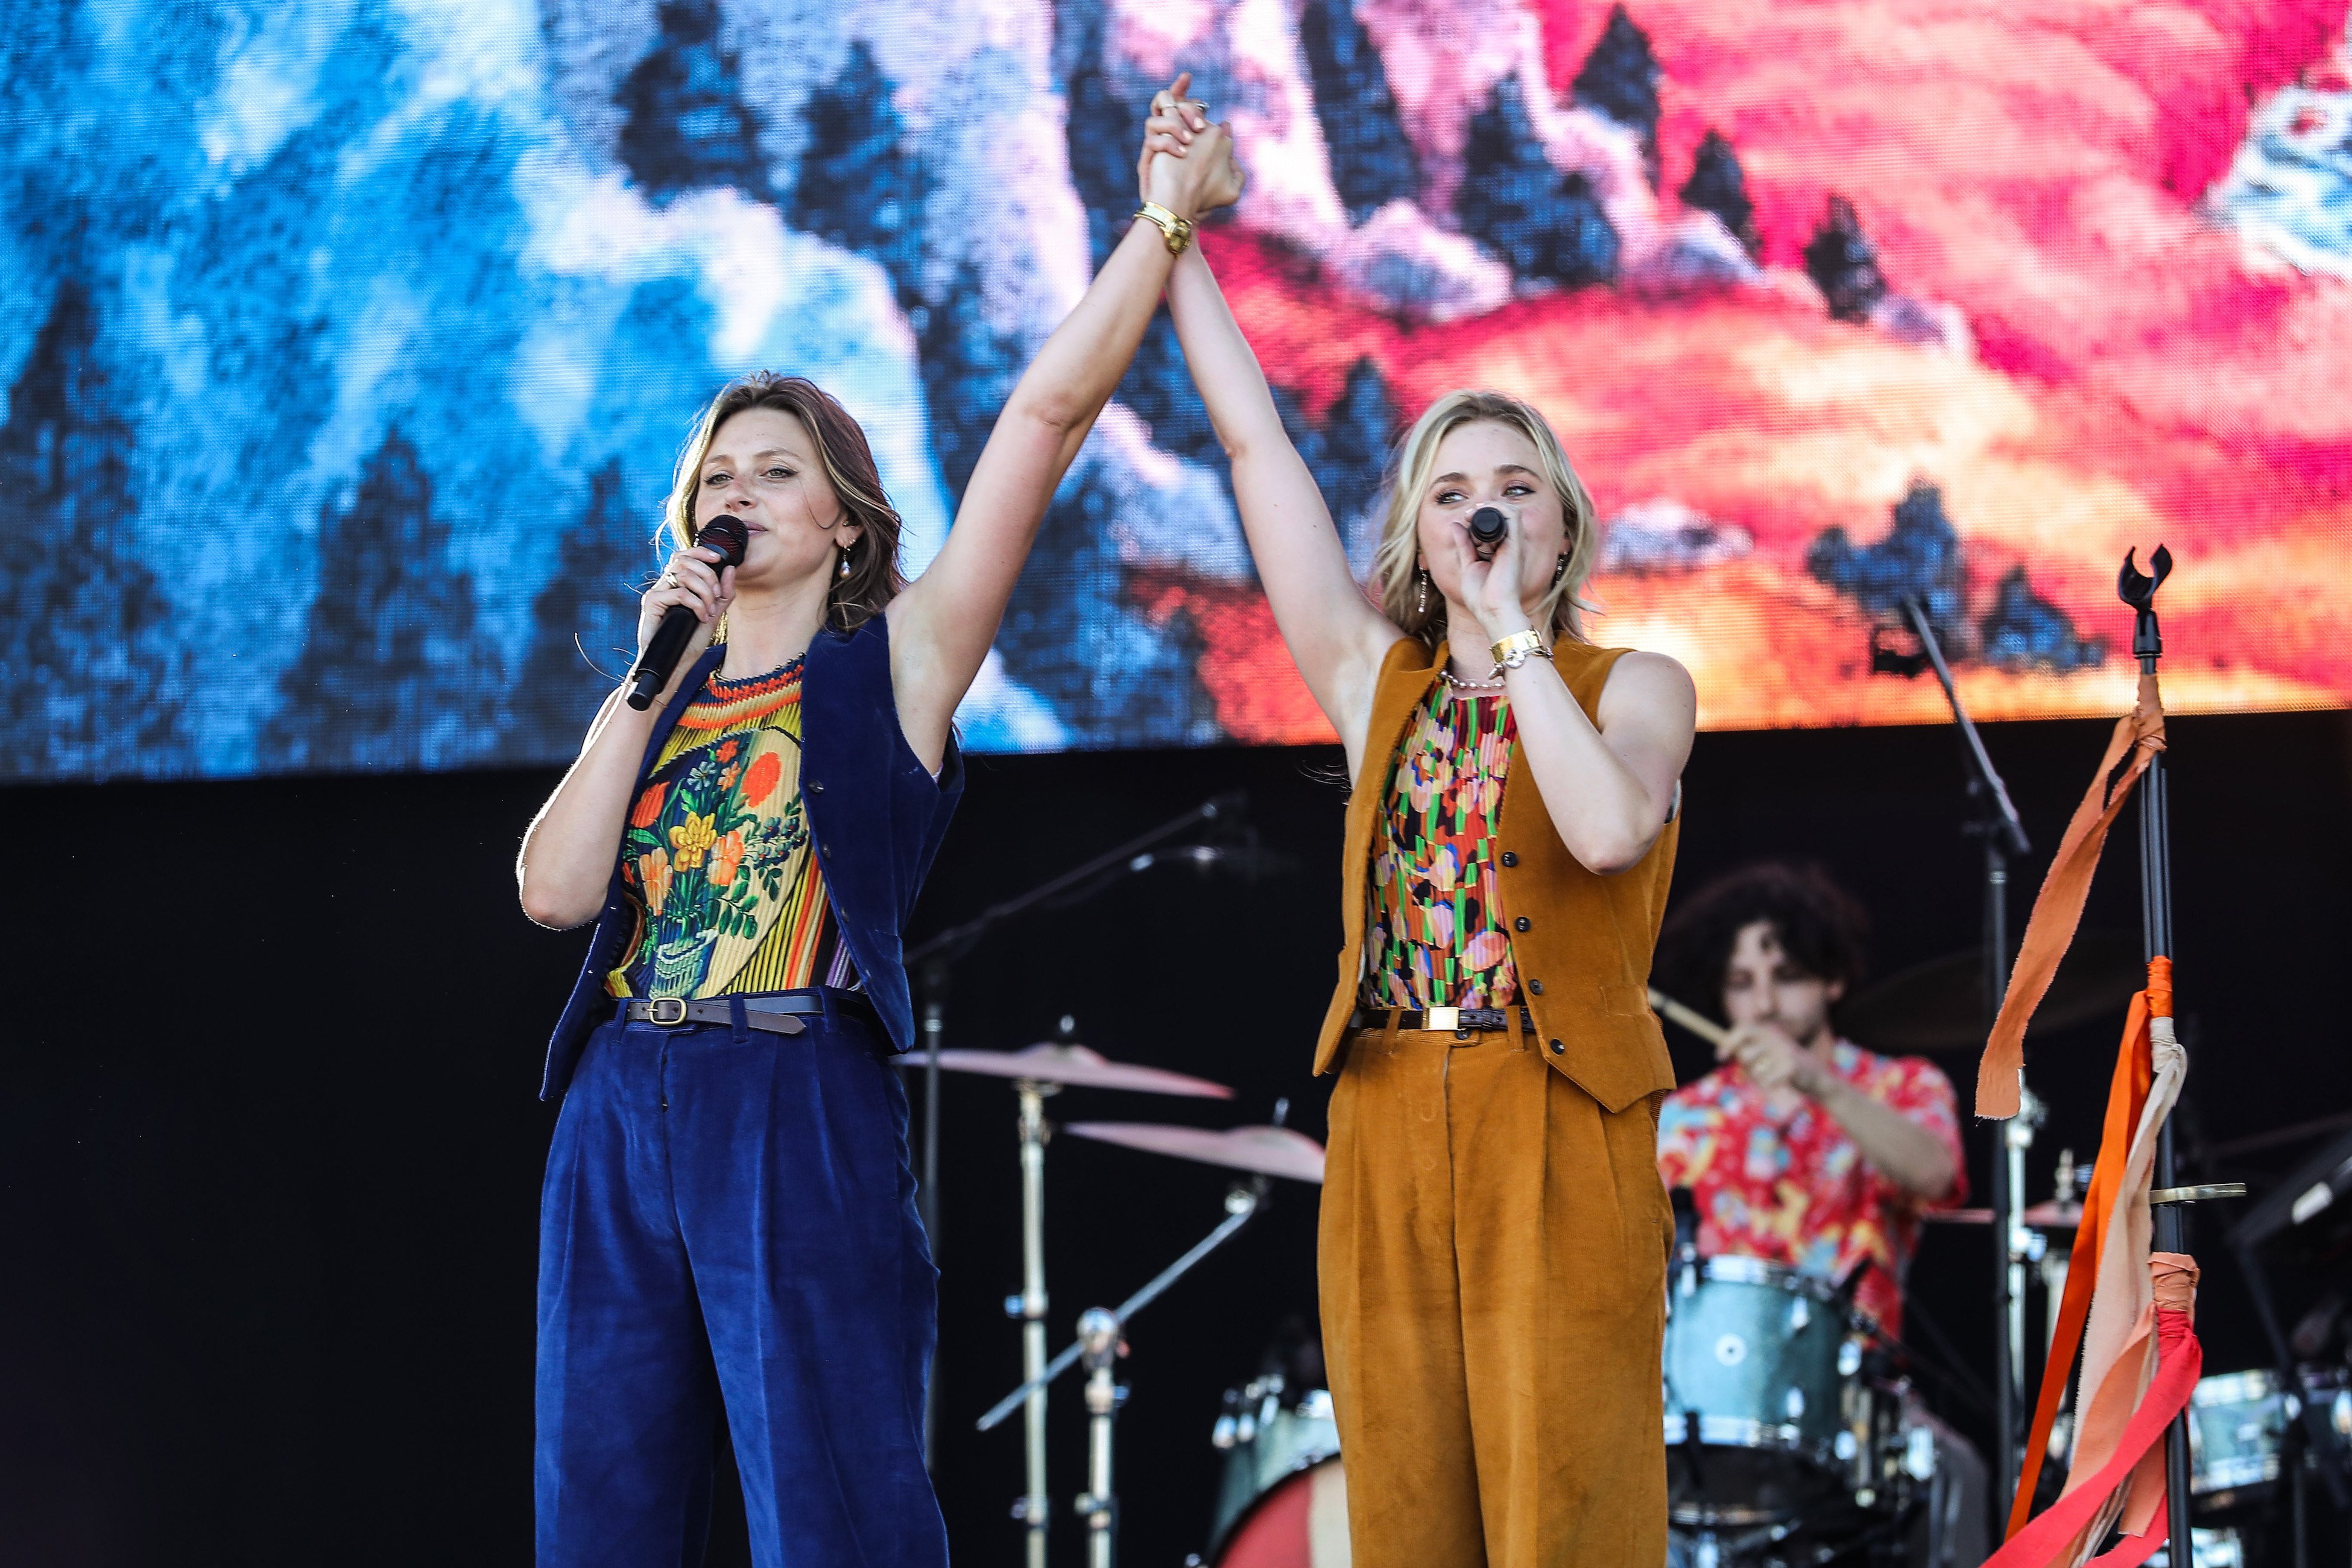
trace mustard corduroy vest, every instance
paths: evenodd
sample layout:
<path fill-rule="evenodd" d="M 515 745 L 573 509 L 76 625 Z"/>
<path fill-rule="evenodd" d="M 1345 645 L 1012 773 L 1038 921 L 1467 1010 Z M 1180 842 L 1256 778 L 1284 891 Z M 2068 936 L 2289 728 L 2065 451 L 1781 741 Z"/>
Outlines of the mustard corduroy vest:
<path fill-rule="evenodd" d="M 1523 1005 L 1531 1013 L 1546 1059 L 1612 1114 L 1676 1084 L 1662 1030 L 1647 1002 L 1648 977 L 1675 858 L 1679 823 L 1669 823 L 1643 859 L 1615 876 L 1597 876 L 1579 863 L 1561 842 L 1515 739 L 1499 819 L 1496 853 L 1497 906 L 1513 928 L 1510 938 Z M 1337 988 L 1316 1052 L 1315 1072 L 1333 1071 L 1350 1015 L 1359 1005 L 1370 857 L 1395 757 L 1448 655 L 1443 642 L 1433 655 L 1415 638 L 1393 645 L 1379 675 L 1360 773 L 1350 792 L 1343 866 L 1343 931 Z M 1609 671 L 1625 651 L 1560 641 L 1553 661 L 1571 693 L 1594 721 Z"/>

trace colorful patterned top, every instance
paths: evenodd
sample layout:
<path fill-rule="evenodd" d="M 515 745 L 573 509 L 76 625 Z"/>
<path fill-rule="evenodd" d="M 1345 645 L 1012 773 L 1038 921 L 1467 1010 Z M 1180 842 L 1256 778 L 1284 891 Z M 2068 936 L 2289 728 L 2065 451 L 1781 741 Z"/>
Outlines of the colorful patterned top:
<path fill-rule="evenodd" d="M 1664 1101 L 1659 1126 L 1660 1165 L 1666 1185 L 1692 1188 L 1700 1221 L 1698 1245 L 1702 1255 L 1735 1254 L 1785 1264 L 1813 1276 L 1842 1279 L 1866 1256 L 1876 1264 L 1857 1289 L 1856 1304 L 1892 1332 L 1900 1332 L 1903 1277 L 1916 1247 L 1921 1212 L 1960 1205 L 1965 1200 L 1965 1173 L 1953 1088 L 1944 1073 L 1924 1058 L 1885 1058 L 1840 1040 L 1832 1050 L 1832 1069 L 1841 1078 L 1929 1131 L 1949 1151 L 1957 1173 L 1953 1191 L 1933 1205 L 1922 1203 L 1869 1164 L 1835 1119 L 1805 1096 L 1784 1123 L 1774 1115 L 1767 1096 L 1736 1066 L 1722 1068 L 1678 1089 Z"/>
<path fill-rule="evenodd" d="M 626 960 L 607 979 L 613 995 L 697 998 L 850 983 L 846 955 L 838 941 L 819 862 L 812 852 L 801 790 L 801 660 L 767 674 L 731 681 L 713 672 L 667 738 L 627 820 L 621 850 L 623 881 L 638 917 Z"/>
<path fill-rule="evenodd" d="M 1365 952 L 1364 999 L 1367 1005 L 1419 1009 L 1436 1005 L 1501 1007 L 1518 1001 L 1518 986 L 1504 915 L 1496 904 L 1496 832 L 1516 731 L 1507 699 L 1499 694 L 1461 699 L 1441 682 L 1433 690 L 1391 767 L 1387 803 L 1373 847 Z"/>

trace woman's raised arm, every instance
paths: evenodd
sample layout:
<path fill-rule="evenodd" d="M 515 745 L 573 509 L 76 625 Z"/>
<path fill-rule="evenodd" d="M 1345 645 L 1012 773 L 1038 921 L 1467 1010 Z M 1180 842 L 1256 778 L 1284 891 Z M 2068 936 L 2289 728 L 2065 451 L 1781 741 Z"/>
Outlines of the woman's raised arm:
<path fill-rule="evenodd" d="M 948 540 L 929 569 L 889 606 L 893 677 L 901 727 L 917 753 L 935 767 L 944 753 L 951 716 L 981 668 L 1055 490 L 1132 358 L 1166 285 L 1171 258 L 1167 234 L 1153 221 L 1139 219 L 1108 259 L 1082 300 L 1047 341 L 1015 388 L 974 468 Z M 1186 223 L 1235 198 L 1240 188 L 1223 130 L 1209 127 L 1190 160 L 1164 159 L 1150 189 L 1151 200 Z M 1190 87 L 1187 74 L 1169 89 L 1178 98 Z"/>
<path fill-rule="evenodd" d="M 1232 468 L 1233 487 L 1244 531 L 1281 633 L 1311 692 L 1354 758 L 1368 725 L 1372 690 L 1383 656 L 1404 634 L 1369 601 L 1350 569 L 1345 548 L 1315 479 L 1284 428 L 1259 363 L 1231 312 L 1211 268 L 1197 248 L 1180 258 L 1168 285 L 1171 312 L 1192 374 Z M 1155 117 L 1150 134 L 1166 135 L 1178 121 Z M 1186 124 L 1194 136 L 1187 156 L 1202 156 L 1201 132 Z"/>

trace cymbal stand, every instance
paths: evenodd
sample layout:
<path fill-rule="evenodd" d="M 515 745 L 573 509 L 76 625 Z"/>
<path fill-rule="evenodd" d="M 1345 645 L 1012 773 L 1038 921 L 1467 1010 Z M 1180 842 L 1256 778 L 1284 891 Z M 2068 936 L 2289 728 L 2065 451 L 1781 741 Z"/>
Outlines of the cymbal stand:
<path fill-rule="evenodd" d="M 1115 1309 L 1091 1309 L 1080 1319 L 1078 1338 L 978 1419 L 977 1430 L 988 1432 L 1029 1401 L 1039 1398 L 1047 1385 L 1084 1357 L 1090 1371 L 1087 1399 L 1091 1417 L 1089 1492 L 1078 1500 L 1089 1529 L 1089 1568 L 1112 1568 L 1118 1511 L 1113 1489 L 1113 1423 L 1120 1398 L 1113 1366 L 1127 1323 L 1190 1270 L 1241 1230 L 1265 1204 L 1271 1188 L 1267 1177 L 1255 1176 L 1231 1185 L 1224 1203 L 1228 1216 L 1205 1237 Z"/>
<path fill-rule="evenodd" d="M 2040 1102 L 2021 1086 L 2021 1112 L 2004 1126 L 1991 1163 L 1994 1258 L 1995 1415 L 1998 1451 L 1990 1489 L 1991 1528 L 1997 1541 L 2004 1529 L 2021 1458 L 2020 1416 L 2025 1407 L 2024 1270 L 2038 1236 L 2018 1223 L 2025 1157 L 2042 1113 Z M 1904 600 L 1901 612 L 1922 648 L 1918 656 L 1904 656 L 1873 646 L 1873 669 L 1911 677 L 1932 667 L 1952 710 L 1969 776 L 1968 793 L 1979 814 L 1967 831 L 1981 839 L 1984 860 L 1983 908 L 1984 1021 L 1989 1033 L 2007 991 L 2011 955 L 2007 929 L 2008 862 L 2029 856 L 2032 847 L 2006 788 L 1961 700 L 1924 600 L 1915 596 Z"/>
<path fill-rule="evenodd" d="M 1076 1501 L 1088 1528 L 1088 1568 L 1113 1568 L 1116 1538 L 1117 1501 L 1113 1487 L 1113 1424 L 1125 1390 L 1117 1384 L 1115 1363 L 1120 1349 L 1121 1324 L 1118 1317 L 1105 1308 L 1090 1308 L 1080 1317 L 1076 1330 L 1088 1375 L 1085 1398 L 1090 1416 L 1088 1491 Z"/>
<path fill-rule="evenodd" d="M 1013 1517 L 1024 1523 L 1027 1568 L 1045 1568 L 1051 1515 L 1047 1481 L 1045 1386 L 1039 1377 L 1046 1359 L 1046 1315 L 1048 1308 L 1044 1243 L 1045 1146 L 1049 1135 L 1044 1114 L 1045 1098 L 1058 1091 L 1059 1085 L 1020 1079 L 1014 1085 L 1019 1103 L 1019 1154 L 1022 1175 L 1023 1289 L 1005 1300 L 1007 1315 L 1022 1321 L 1024 1371 L 1031 1384 L 1024 1410 L 1026 1492 L 1014 1505 Z"/>
<path fill-rule="evenodd" d="M 1212 845 L 1189 857 L 1152 853 L 1152 847 L 1200 826 L 1239 816 L 1247 803 L 1244 791 L 1221 793 L 1191 810 L 1024 893 L 985 908 L 978 915 L 906 951 L 903 962 L 907 972 L 917 979 L 925 1000 L 921 1014 L 925 1089 L 918 1210 L 936 1261 L 940 1250 L 940 1219 L 937 1182 L 940 1092 L 940 1054 L 944 1030 L 944 1005 L 952 965 L 1000 924 L 1036 908 L 1076 902 L 1123 878 L 1183 858 L 1204 868 L 1218 858 Z M 1030 1531 L 1028 1568 L 1043 1568 L 1045 1510 L 1043 1459 L 1032 1457 L 1029 1492 L 1015 1508 L 1015 1518 L 1028 1519 L 1031 1507 L 1036 1510 Z M 1045 1310 L 1042 1257 L 1031 1262 L 1031 1233 L 1024 1230 L 1024 1279 L 1022 1315 L 1027 1314 L 1033 1284 L 1039 1322 Z M 926 1468 L 935 1468 L 935 1418 L 927 1402 L 925 1430 Z M 1032 1206 L 1027 1190 L 1029 1154 L 1024 1142 L 1024 1216 Z M 1042 1452 L 1042 1436 L 1031 1436 L 1032 1456 Z M 1035 1207 L 1042 1215 L 1042 1162 Z M 929 1386 L 939 1384 L 936 1352 Z M 1043 1404 L 1034 1421 L 1042 1430 Z"/>

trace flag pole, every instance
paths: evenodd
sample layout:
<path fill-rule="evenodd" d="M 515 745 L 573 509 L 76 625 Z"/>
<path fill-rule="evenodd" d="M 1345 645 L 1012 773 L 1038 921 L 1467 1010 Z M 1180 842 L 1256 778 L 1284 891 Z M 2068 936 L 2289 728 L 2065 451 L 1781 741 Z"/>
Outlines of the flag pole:
<path fill-rule="evenodd" d="M 2168 769 L 2163 752 L 2155 754 L 2141 782 L 2139 807 L 2141 885 L 2145 957 L 2174 957 Z M 2161 543 L 2149 561 L 2152 574 L 2140 573 L 2129 551 L 2118 576 L 2118 596 L 2136 611 L 2133 651 L 2142 675 L 2154 676 L 2163 650 L 2160 627 L 2154 605 L 2156 592 L 2172 570 L 2172 558 Z M 2168 1427 L 2166 1461 L 2168 1562 L 2184 1565 L 2194 1563 L 2189 1415 L 2185 1409 Z M 2187 1252 L 2187 1204 L 2173 1202 L 2160 1205 L 2154 1214 L 2154 1242 L 2158 1251 Z M 2159 1129 L 2155 1184 L 2163 1189 L 2177 1188 L 2174 1130 L 2169 1115 Z"/>

